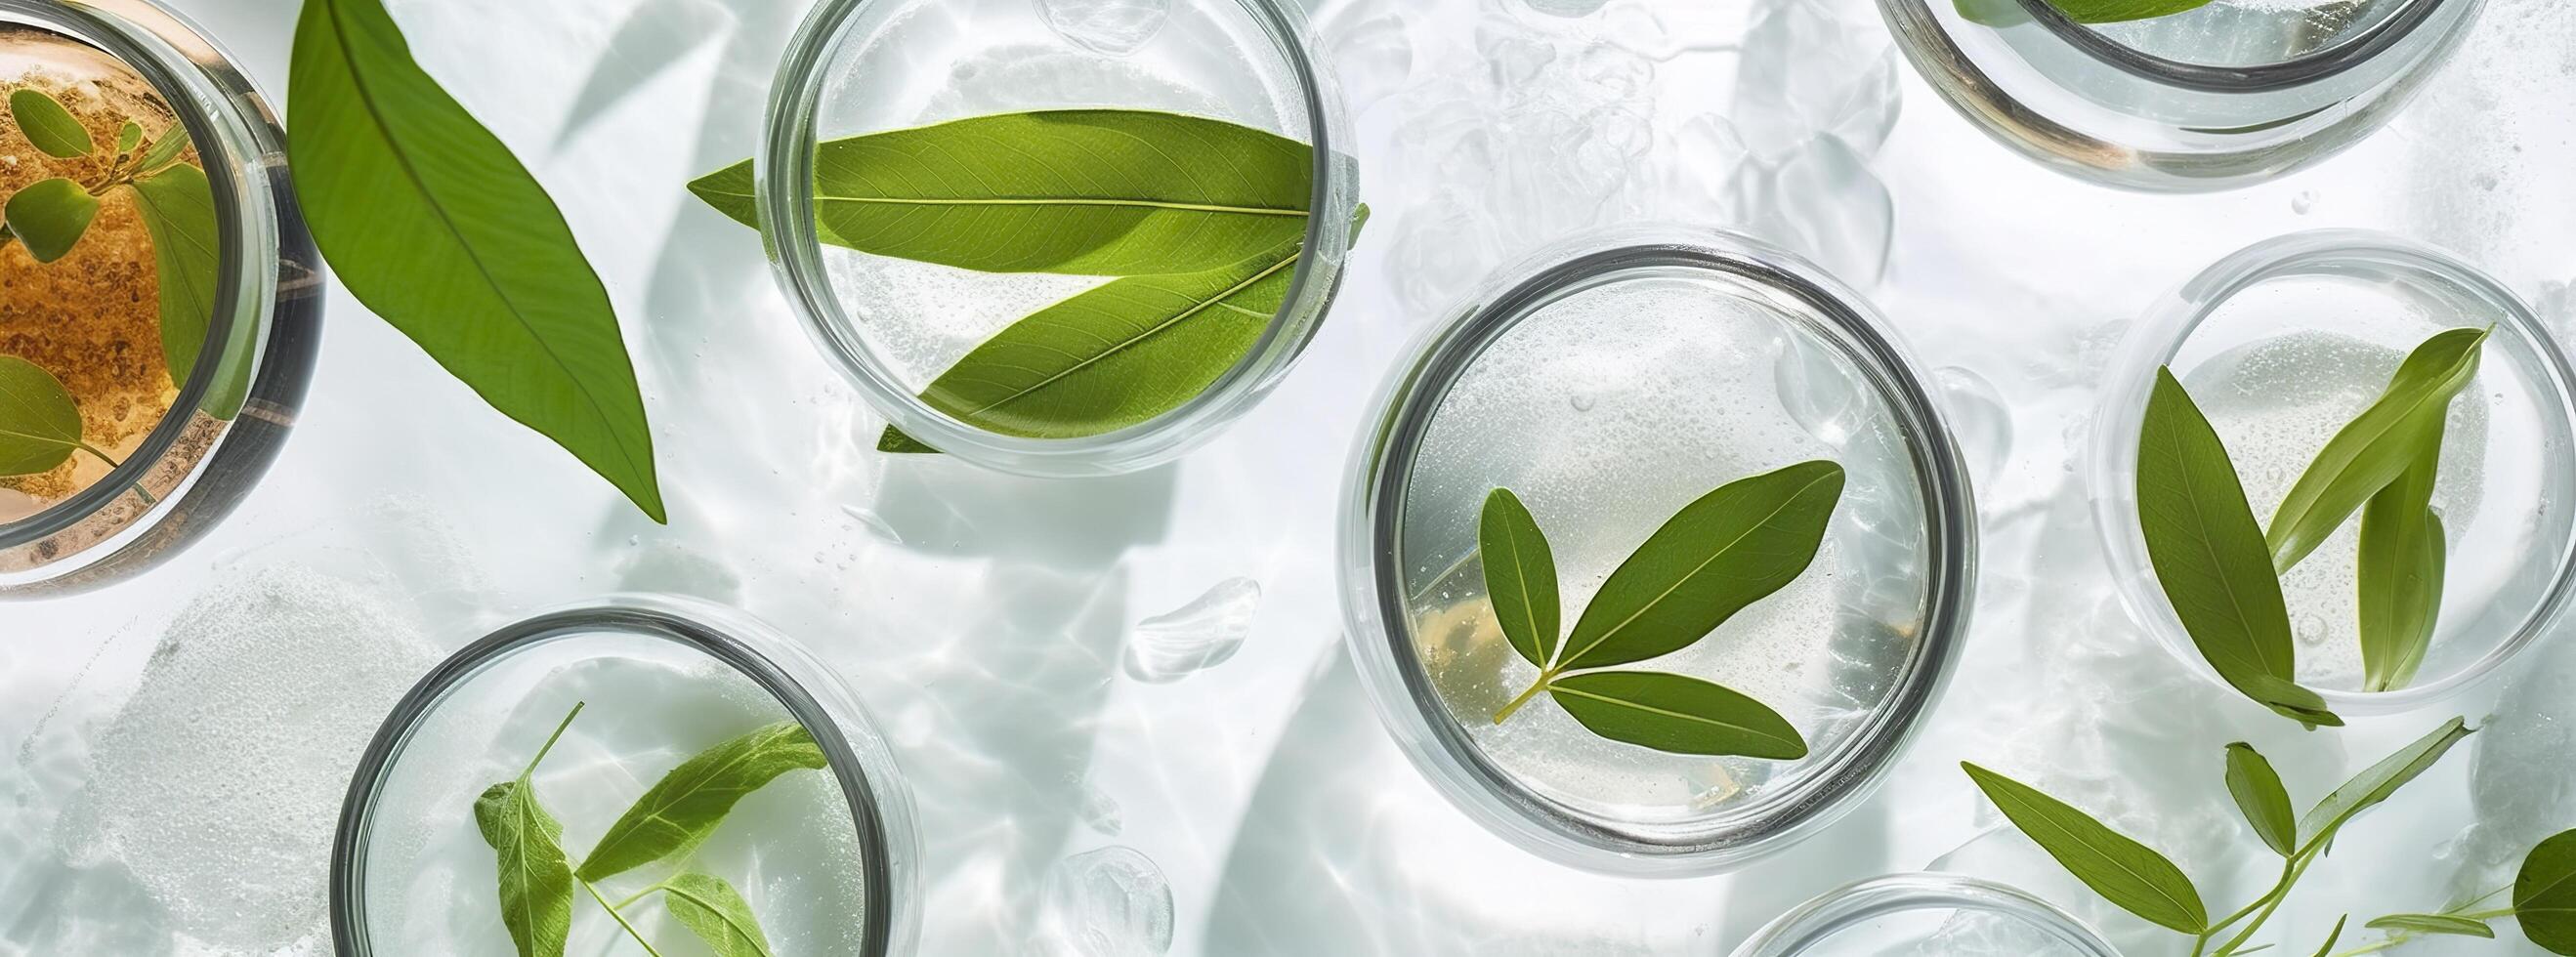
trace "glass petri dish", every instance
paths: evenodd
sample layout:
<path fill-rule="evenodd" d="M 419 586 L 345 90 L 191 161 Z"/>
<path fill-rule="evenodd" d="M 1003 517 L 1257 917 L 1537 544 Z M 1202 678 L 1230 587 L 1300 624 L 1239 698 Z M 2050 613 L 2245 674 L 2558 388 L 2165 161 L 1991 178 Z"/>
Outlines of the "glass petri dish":
<path fill-rule="evenodd" d="M 296 207 L 276 117 L 232 60 L 183 19 L 148 0 L 0 0 L 0 95 L 53 103 L 79 130 L 35 141 L 15 122 L 0 125 L 0 196 L 9 200 L 54 187 L 93 210 L 82 226 L 48 228 L 0 242 L 0 365 L 9 365 L 12 405 L 0 415 L 59 426 L 35 430 L 79 440 L 57 464 L 47 455 L 1 463 L 0 494 L 0 598 L 90 589 L 138 574 L 205 535 L 244 498 L 276 455 L 302 401 L 318 343 L 322 285 L 319 260 Z"/>
<path fill-rule="evenodd" d="M 1358 207 L 1356 164 L 1339 153 L 1351 137 L 1337 89 L 1310 49 L 1303 9 L 1287 0 L 1184 0 L 1126 9 L 1127 19 L 1075 16 L 1086 6 L 1117 13 L 1116 6 L 1001 0 L 826 0 L 807 19 L 779 68 L 757 171 L 757 198 L 776 275 L 813 339 L 891 425 L 917 441 L 987 468 L 1035 476 L 1102 475 L 1141 469 L 1177 457 L 1253 406 L 1284 375 L 1316 331 L 1338 286 Z M 814 181 L 818 143 L 996 113 L 1072 108 L 1148 109 L 1207 117 L 1264 130 L 1307 144 L 1315 158 L 1305 234 L 1281 303 L 1240 359 L 1179 405 L 1109 432 L 1068 437 L 1008 433 L 952 415 L 922 396 L 939 374 L 1015 319 L 1111 281 L 1100 277 L 981 272 L 869 254 L 817 241 Z"/>
<path fill-rule="evenodd" d="M 1914 67 L 1957 111 L 1999 141 L 2053 169 L 2117 186 L 2154 191 L 2206 191 L 2251 184 L 2315 162 L 2356 142 L 2382 124 L 2449 55 L 2473 22 L 2483 0 L 2222 0 L 2184 13 L 2140 21 L 2092 25 L 2075 23 L 2046 0 L 1880 0 L 1880 8 Z"/>
<path fill-rule="evenodd" d="M 1731 234 L 1647 227 L 1581 236 L 1504 273 L 1416 344 L 1378 400 L 1346 486 L 1340 568 L 1350 650 L 1384 722 L 1415 765 L 1453 802 L 1490 829 L 1542 856 L 1599 871 L 1648 875 L 1710 874 L 1782 849 L 1830 823 L 1876 785 L 1942 686 L 1963 638 L 1974 566 L 1974 508 L 1959 451 L 1914 362 L 1857 294 L 1787 253 Z M 1544 695 L 1499 725 L 1489 717 L 1537 676 L 1502 640 L 1482 586 L 1475 527 L 1488 490 L 1508 486 L 1525 501 L 1551 542 L 1571 624 L 1605 574 L 1685 503 L 1737 479 L 1816 457 L 1842 463 L 1848 483 L 1813 564 L 1795 582 L 1746 609 L 1689 649 L 1633 666 L 1712 680 L 1763 701 L 1797 727 L 1811 751 L 1795 762 L 1669 754 L 1594 737 Z"/>
<path fill-rule="evenodd" d="M 1938 874 L 1899 874 L 1870 879 L 1820 895 L 1767 925 L 1733 953 L 1733 957 L 2118 957 L 2118 951 L 2074 917 L 2018 889 L 1973 878 Z"/>
<path fill-rule="evenodd" d="M 517 953 L 500 917 L 493 851 L 478 831 L 473 808 L 486 787 L 513 779 L 542 753 L 530 776 L 536 794 L 561 825 L 563 846 L 577 868 L 614 821 L 669 769 L 712 745 L 782 721 L 801 725 L 824 756 L 825 768 L 790 770 L 745 795 L 679 865 L 660 860 L 595 882 L 599 899 L 574 892 L 570 954 L 628 953 L 636 946 L 619 919 L 662 948 L 691 937 L 649 890 L 682 867 L 726 880 L 744 898 L 777 952 L 875 956 L 911 952 L 919 897 L 914 810 L 899 768 L 854 695 L 830 669 L 796 644 L 739 612 L 697 602 L 621 595 L 599 604 L 538 615 L 481 638 L 434 669 L 396 706 L 362 757 L 338 823 L 331 872 L 331 927 L 340 955 L 435 952 L 466 957 Z"/>
<path fill-rule="evenodd" d="M 2448 567 L 2432 645 L 2414 683 L 2391 691 L 2363 692 L 2355 610 L 2355 520 L 2281 578 L 2297 641 L 2298 679 L 2344 716 L 2402 712 L 2457 693 L 2540 639 L 2566 607 L 2576 566 L 2576 516 L 2561 504 L 2576 499 L 2576 406 L 2567 357 L 2526 305 L 2478 269 L 2446 253 L 2397 237 L 2355 230 L 2321 230 L 2273 238 L 2226 257 L 2166 297 L 2137 324 L 2121 344 L 2097 413 L 2087 472 L 2100 540 L 2128 611 L 2170 652 L 2212 683 L 2221 680 L 2197 651 L 2157 584 L 2138 522 L 2135 492 L 2137 437 L 2157 367 L 2170 366 L 2225 441 L 2258 519 L 2265 521 L 2326 440 L 2375 399 L 2406 352 L 2443 328 L 2492 325 L 2476 379 L 2453 401 L 2433 503 L 2446 524 Z"/>

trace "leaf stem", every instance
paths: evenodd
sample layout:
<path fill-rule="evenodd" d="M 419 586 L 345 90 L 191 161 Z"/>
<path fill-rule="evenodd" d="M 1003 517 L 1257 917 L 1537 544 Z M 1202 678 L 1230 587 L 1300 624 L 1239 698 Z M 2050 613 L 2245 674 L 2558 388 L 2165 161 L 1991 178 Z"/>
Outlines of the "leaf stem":
<path fill-rule="evenodd" d="M 575 718 L 586 705 L 586 701 L 578 701 L 562 720 L 541 748 L 518 777 L 523 782 L 529 779 L 538 765 L 550 751 Z"/>
<path fill-rule="evenodd" d="M 2313 854 L 2303 854 L 2293 858 L 2285 869 L 2284 877 L 2271 891 L 2255 902 L 2260 908 L 2242 930 L 2222 945 L 2218 952 L 2221 956 L 2234 954 L 2257 932 L 2286 898 L 2291 888 L 2314 859 Z M 2231 922 L 2238 918 L 2230 917 Z"/>
<path fill-rule="evenodd" d="M 1493 716 L 1493 724 L 1500 725 L 1543 690 L 1558 675 L 1554 670 L 1541 671 L 1538 678 L 1531 686 L 1508 703 Z"/>
<path fill-rule="evenodd" d="M 588 880 L 578 880 L 581 885 L 609 914 L 651 957 L 662 957 L 644 936 L 629 924 L 617 907 L 610 904 Z M 578 703 L 574 711 L 580 710 Z M 571 719 L 567 717 L 566 724 Z"/>

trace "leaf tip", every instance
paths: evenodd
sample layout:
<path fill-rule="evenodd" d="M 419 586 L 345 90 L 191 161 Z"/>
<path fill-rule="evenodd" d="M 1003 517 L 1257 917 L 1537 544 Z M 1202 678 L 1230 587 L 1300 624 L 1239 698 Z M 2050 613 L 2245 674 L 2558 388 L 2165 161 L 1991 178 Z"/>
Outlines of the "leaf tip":
<path fill-rule="evenodd" d="M 888 426 L 881 435 L 876 448 L 880 453 L 907 454 L 939 454 L 940 450 L 914 439 L 893 426 Z"/>

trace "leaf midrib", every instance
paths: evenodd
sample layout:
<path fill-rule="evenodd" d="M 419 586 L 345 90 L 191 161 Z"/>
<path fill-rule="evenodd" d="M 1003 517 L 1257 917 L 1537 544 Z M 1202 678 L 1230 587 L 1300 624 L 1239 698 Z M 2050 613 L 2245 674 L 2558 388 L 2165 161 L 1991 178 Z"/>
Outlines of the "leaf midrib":
<path fill-rule="evenodd" d="M 706 783 L 744 763 L 768 747 L 770 739 L 765 738 L 693 780 L 684 787 L 677 789 L 671 799 L 651 807 L 639 821 L 639 825 L 644 822 L 659 821 L 672 826 L 685 834 L 689 829 L 665 815 L 687 798 L 703 793 L 720 793 Z M 591 856 L 596 857 L 609 847 L 594 849 Z M 640 826 L 627 834 L 640 834 Z"/>
<path fill-rule="evenodd" d="M 2156 897 L 2163 899 L 2188 917 L 2195 908 L 2165 892 L 2157 882 L 2131 866 L 2116 855 L 2093 843 L 2076 830 L 2067 827 L 2047 814 L 2035 814 L 2038 823 L 2055 831 L 2066 839 L 2082 847 L 2140 884 Z M 2015 794 L 2014 799 L 2028 810 L 2046 810 Z"/>
<path fill-rule="evenodd" d="M 1580 650 L 1564 655 L 1563 659 L 1569 666 L 1622 631 L 1692 580 L 1786 509 L 1790 503 L 1797 501 L 1810 489 L 1826 480 L 1832 474 L 1828 472 L 1803 485 L 1787 496 L 1759 521 L 1750 524 L 1739 534 L 1661 592 L 1618 623 L 1605 630 L 1601 636 Z"/>
<path fill-rule="evenodd" d="M 1115 345 L 1003 397 L 961 414 L 959 418 L 988 413 L 992 410 L 1016 401 L 1139 344 L 1201 313 L 1299 261 L 1302 256 L 1302 247 L 1258 273 L 1148 329 L 1129 337 Z"/>
<path fill-rule="evenodd" d="M 665 892 L 685 899 L 714 915 L 733 931 L 735 936 L 752 945 L 755 951 L 765 957 L 769 957 L 770 952 L 761 939 L 755 936 L 723 909 L 715 906 L 700 896 L 677 885 L 666 883 L 663 888 Z"/>
<path fill-rule="evenodd" d="M 2253 635 L 2246 607 L 2238 595 L 2236 585 L 2217 549 L 2191 468 L 2183 460 L 2180 430 L 2169 425 L 2166 429 L 2173 460 L 2184 467 L 2177 468 L 2184 498 L 2191 510 L 2195 540 L 2215 570 L 2242 637 L 2246 639 L 2256 663 L 2268 677 L 2286 678 L 2264 654 L 2263 643 Z"/>
<path fill-rule="evenodd" d="M 1704 717 L 1652 706 L 1640 702 L 1616 698 L 1572 688 L 1559 683 L 1549 684 L 1549 692 L 1569 695 L 1599 701 L 1610 705 L 1731 730 L 1764 740 L 1787 744 L 1792 742 L 1745 725 L 1733 724 Z"/>

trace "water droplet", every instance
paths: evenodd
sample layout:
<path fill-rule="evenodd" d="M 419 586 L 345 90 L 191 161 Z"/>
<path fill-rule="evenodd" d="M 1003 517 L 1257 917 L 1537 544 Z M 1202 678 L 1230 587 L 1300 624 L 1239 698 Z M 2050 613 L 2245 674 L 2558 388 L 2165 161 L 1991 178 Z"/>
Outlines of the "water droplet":
<path fill-rule="evenodd" d="M 1149 41 L 1161 30 L 1169 15 L 1169 0 L 1034 0 L 1043 19 L 1063 39 L 1086 50 L 1114 56 L 1131 53 Z"/>
<path fill-rule="evenodd" d="M 1138 621 L 1127 645 L 1124 668 L 1129 677 L 1151 683 L 1172 682 L 1232 658 L 1248 635 L 1261 598 L 1261 586 L 1251 579 L 1238 577 L 1222 581 L 1194 600 L 1174 610 Z"/>
<path fill-rule="evenodd" d="M 2316 191 L 2308 190 L 2298 194 L 2291 200 L 2291 208 L 2295 214 L 2304 215 L 2310 213 L 2317 199 Z"/>
<path fill-rule="evenodd" d="M 2302 643 L 2313 646 L 2323 643 L 2327 637 L 2328 627 L 2324 617 L 2311 613 L 2299 616 L 2296 629 L 2298 638 Z"/>
<path fill-rule="evenodd" d="M 1597 398 L 1588 393 L 1576 393 L 1570 397 L 1569 401 L 1572 408 L 1579 412 L 1589 412 L 1597 405 Z"/>
<path fill-rule="evenodd" d="M 1058 863 L 1050 874 L 1033 952 L 1064 957 L 1157 957 L 1168 952 L 1173 938 L 1174 907 L 1167 878 L 1151 860 L 1130 847 L 1112 846 L 1072 856 Z"/>
<path fill-rule="evenodd" d="M 903 539 L 884 518 L 871 510 L 853 505 L 844 505 L 841 510 L 872 535 L 893 544 L 904 544 Z"/>

